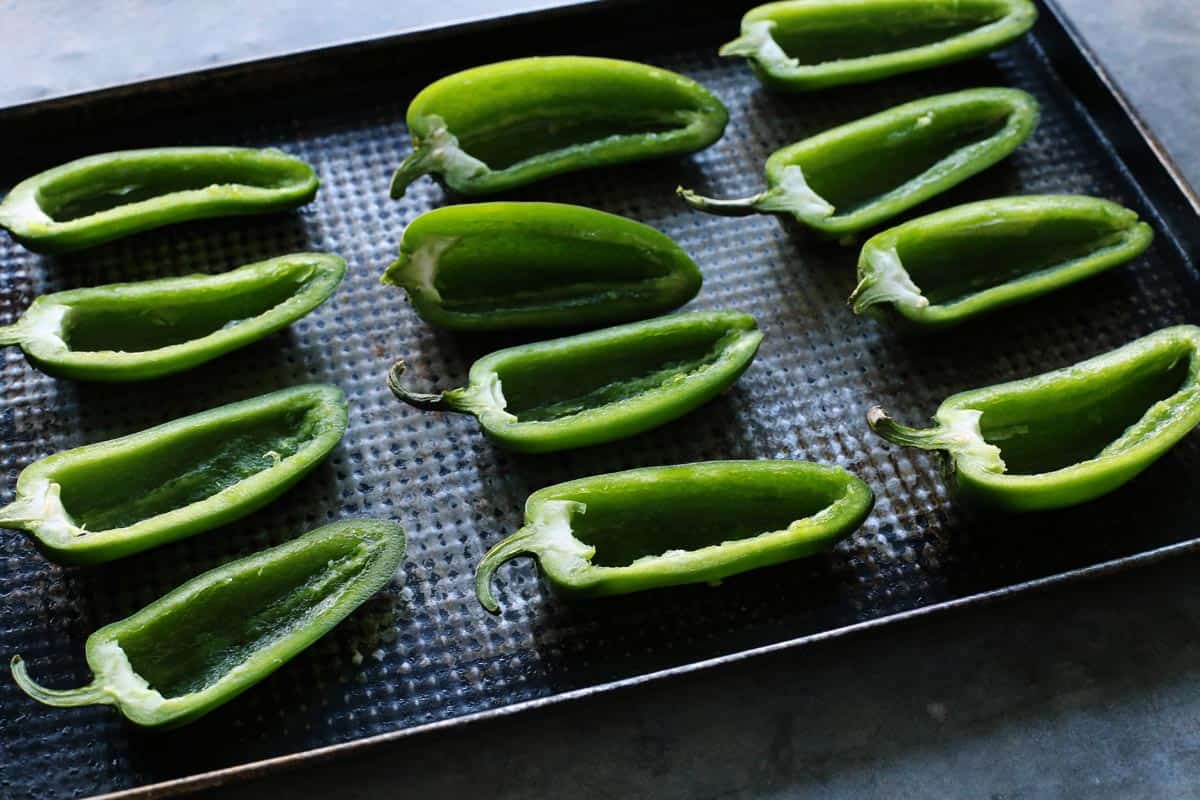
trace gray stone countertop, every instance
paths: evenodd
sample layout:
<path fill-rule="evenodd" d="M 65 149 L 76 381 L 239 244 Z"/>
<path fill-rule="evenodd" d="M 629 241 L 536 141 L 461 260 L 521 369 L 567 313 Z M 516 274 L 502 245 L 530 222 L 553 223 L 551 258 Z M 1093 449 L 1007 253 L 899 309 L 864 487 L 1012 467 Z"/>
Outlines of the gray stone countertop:
<path fill-rule="evenodd" d="M 374 748 L 361 755 L 223 789 L 212 795 L 232 800 L 269 796 L 360 799 L 392 797 L 589 798 L 930 798 L 1155 798 L 1200 796 L 1200 557 L 1186 557 L 1155 567 L 896 626 L 677 679 Z M 435 4 L 398 4 L 371 0 L 184 3 L 149 0 L 12 0 L 1 2 L 0 105 L 458 19 L 494 10 L 554 6 L 546 0 L 443 0 Z M 1194 184 L 1200 185 L 1200 9 L 1196 0 L 1060 0 L 1072 18 Z"/>

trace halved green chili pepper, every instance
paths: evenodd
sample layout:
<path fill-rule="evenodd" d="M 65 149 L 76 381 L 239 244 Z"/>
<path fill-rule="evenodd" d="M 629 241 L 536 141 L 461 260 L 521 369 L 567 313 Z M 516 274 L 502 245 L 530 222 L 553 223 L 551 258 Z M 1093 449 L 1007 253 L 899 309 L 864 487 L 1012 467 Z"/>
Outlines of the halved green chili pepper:
<path fill-rule="evenodd" d="M 0 345 L 20 345 L 33 365 L 49 374 L 83 380 L 108 381 L 144 380 L 185 370 L 252 343 L 303 317 L 331 296 L 344 275 L 345 261 L 337 256 L 301 252 L 249 265 L 222 274 L 187 276 L 64 291 L 38 297 L 16 323 L 0 328 Z"/>
<path fill-rule="evenodd" d="M 406 288 L 419 315 L 433 325 L 456 330 L 495 330 L 524 327 L 586 327 L 646 318 L 677 308 L 696 295 L 703 279 L 694 262 L 674 241 L 657 230 L 625 218 L 578 206 L 548 203 L 485 203 L 444 207 L 419 216 L 404 232 L 399 259 L 386 270 L 382 282 Z"/>
<path fill-rule="evenodd" d="M 525 58 L 477 67 L 440 79 L 420 92 L 408 107 L 407 123 L 415 148 L 392 177 L 391 196 L 402 197 L 408 185 L 419 176 L 435 172 L 456 192 L 472 195 L 503 191 L 566 172 L 700 150 L 720 139 L 729 118 L 724 105 L 703 86 L 679 74 L 638 63 L 602 58 L 565 56 Z"/>
<path fill-rule="evenodd" d="M 1063 195 L 1000 198 L 956 207 L 911 221 L 872 237 L 863 247 L 858 266 L 859 283 L 850 299 L 856 314 L 886 306 L 914 325 L 933 328 L 953 325 L 989 311 L 1043 295 L 1129 261 L 1146 250 L 1153 239 L 1153 229 L 1139 220 L 1136 213 L 1109 201 L 1095 198 Z"/>
<path fill-rule="evenodd" d="M 373 520 L 354 520 L 332 523 L 294 540 L 229 563 L 198 576 L 126 618 L 99 629 L 89 637 L 84 650 L 94 678 L 89 685 L 73 690 L 45 689 L 30 678 L 20 655 L 12 657 L 11 670 L 18 685 L 35 700 L 53 706 L 115 705 L 124 716 L 140 726 L 172 728 L 197 719 L 254 686 L 321 637 L 387 584 L 404 558 L 405 531 L 396 523 Z"/>
<path fill-rule="evenodd" d="M 500 610 L 491 590 L 492 574 L 506 561 L 524 554 L 535 556 L 553 587 L 576 596 L 612 595 L 690 583 L 717 582 L 728 576 L 822 552 L 859 527 L 874 505 L 874 495 L 866 484 L 843 469 L 796 461 L 727 461 L 638 469 L 580 479 L 538 490 L 526 502 L 524 528 L 492 547 L 476 570 L 476 593 L 483 607 L 494 613 Z"/>
<path fill-rule="evenodd" d="M 679 187 L 679 195 L 695 209 L 718 214 L 787 213 L 808 226 L 831 235 L 851 234 L 878 224 L 933 197 L 1002 160 L 1024 142 L 1036 127 L 1040 109 L 1032 96 L 1020 90 L 989 88 L 969 90 L 917 100 L 836 128 L 776 151 L 766 162 L 767 190 L 753 197 L 737 200 L 713 200 Z"/>
<path fill-rule="evenodd" d="M 1178 326 L 1159 331 L 1113 351 L 1069 367 L 1029 378 L 956 394 L 943 402 L 935 415 L 935 427 L 921 431 L 902 426 L 877 407 L 869 411 L 868 422 L 876 433 L 896 444 L 945 451 L 958 489 L 969 498 L 1003 510 L 1022 511 L 1067 507 L 1097 498 L 1123 485 L 1152 464 L 1200 422 L 1200 327 Z"/>
<path fill-rule="evenodd" d="M 743 16 L 740 37 L 721 48 L 721 56 L 747 56 L 759 76 L 768 84 L 792 90 L 812 90 L 852 83 L 866 82 L 968 59 L 1001 47 L 1027 32 L 1037 19 L 1037 10 L 1030 0 L 789 0 L 756 7 Z"/>
<path fill-rule="evenodd" d="M 30 249 L 42 252 L 58 252 L 88 247 L 169 224 L 205 218 L 263 213 L 294 208 L 311 202 L 320 184 L 311 165 L 277 150 L 222 147 L 176 147 L 112 152 L 82 158 L 40 173 L 18 184 L 0 204 L 0 226 L 9 230 L 16 239 Z"/>
<path fill-rule="evenodd" d="M 398 398 L 420 409 L 462 412 L 476 416 L 485 432 L 504 447 L 520 452 L 541 453 L 593 445 L 629 437 L 667 423 L 704 404 L 730 386 L 752 362 L 762 338 L 753 316 L 734 312 L 693 312 L 615 327 L 584 334 L 509 348 L 490 354 L 471 365 L 469 386 L 436 394 L 413 393 L 399 383 L 406 365 L 399 361 L 388 374 L 388 386 Z"/>
<path fill-rule="evenodd" d="M 338 444 L 347 426 L 347 404 L 340 389 L 327 385 L 310 385 L 291 388 L 191 415 L 130 435 L 57 453 L 28 465 L 18 476 L 15 500 L 0 510 L 0 526 L 28 531 L 50 559 L 63 564 L 103 563 L 215 528 L 242 517 L 272 501 L 310 471 Z"/>

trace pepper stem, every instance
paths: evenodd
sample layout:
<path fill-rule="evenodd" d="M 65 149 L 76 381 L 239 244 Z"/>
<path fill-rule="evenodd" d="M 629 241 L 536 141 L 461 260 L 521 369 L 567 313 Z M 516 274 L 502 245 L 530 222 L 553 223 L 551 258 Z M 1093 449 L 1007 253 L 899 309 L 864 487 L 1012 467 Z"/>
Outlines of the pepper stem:
<path fill-rule="evenodd" d="M 705 212 L 729 216 L 742 216 L 757 212 L 790 214 L 802 223 L 813 224 L 835 215 L 835 207 L 813 189 L 808 183 L 800 166 L 792 164 L 783 168 L 775 185 L 769 189 L 752 197 L 733 200 L 718 200 L 704 197 L 682 187 L 677 188 L 677 194 L 692 207 Z"/>
<path fill-rule="evenodd" d="M 910 428 L 897 422 L 878 405 L 869 410 L 867 417 L 868 424 L 874 432 L 883 438 L 897 445 L 917 447 L 924 449 L 945 449 L 945 443 L 942 428 L 920 429 Z"/>
<path fill-rule="evenodd" d="M 489 172 L 489 167 L 483 162 L 467 153 L 460 147 L 458 139 L 449 129 L 445 121 L 436 115 L 430 115 L 424 121 L 430 133 L 420 139 L 414 138 L 414 150 L 401 164 L 393 175 L 390 187 L 390 194 L 393 199 L 401 198 L 410 184 L 419 177 L 432 172 L 442 173 L 453 188 L 457 188 L 456 184 L 462 183 Z"/>
<path fill-rule="evenodd" d="M 17 529 L 26 529 L 30 524 L 46 519 L 46 493 L 36 493 L 29 495 L 18 493 L 15 499 L 7 505 L 0 507 L 0 527 L 5 527 Z M 59 488 L 57 484 L 52 484 L 49 490 L 53 493 L 56 500 L 58 496 Z"/>
<path fill-rule="evenodd" d="M 0 346 L 9 346 L 22 344 L 25 338 L 24 329 L 20 321 L 6 326 L 0 326 Z"/>
<path fill-rule="evenodd" d="M 447 392 L 434 393 L 420 393 L 409 390 L 401 382 L 401 378 L 407 369 L 404 360 L 397 360 L 390 369 L 387 376 L 387 386 L 397 398 L 410 405 L 421 410 L 444 411 L 457 411 L 447 400 Z"/>
<path fill-rule="evenodd" d="M 785 71 L 798 68 L 800 64 L 797 58 L 789 56 L 773 37 L 771 32 L 777 23 L 771 21 L 759 21 L 744 26 L 740 37 L 722 46 L 718 52 L 722 57 L 741 56 L 756 60 L 761 67 L 769 71 Z"/>
<path fill-rule="evenodd" d="M 928 429 L 915 429 L 899 424 L 877 405 L 868 412 L 867 421 L 873 432 L 896 445 L 916 447 L 927 450 L 947 450 L 960 465 L 967 465 L 985 472 L 1003 474 L 1006 469 L 1000 448 L 988 442 L 982 433 L 980 423 L 982 412 L 976 409 L 958 409 L 939 411 L 936 426 Z"/>
<path fill-rule="evenodd" d="M 889 303 L 909 306 L 915 309 L 929 307 L 929 302 L 904 268 L 894 247 L 886 250 L 872 249 L 869 244 L 864 251 L 864 260 L 869 268 L 848 300 L 855 314 L 861 314 L 873 306 Z"/>
<path fill-rule="evenodd" d="M 435 151 L 432 145 L 426 142 L 418 145 L 410 155 L 406 157 L 395 171 L 392 177 L 389 191 L 392 199 L 398 199 L 403 197 L 409 185 L 418 178 L 433 171 L 436 165 Z"/>
<path fill-rule="evenodd" d="M 115 699 L 107 692 L 97 679 L 87 686 L 69 690 L 55 690 L 42 687 L 29 676 L 21 656 L 17 655 L 12 658 L 10 665 L 14 680 L 21 689 L 34 699 L 44 704 L 59 707 L 72 707 L 99 704 L 115 704 Z"/>
<path fill-rule="evenodd" d="M 492 594 L 491 585 L 494 573 L 501 565 L 518 556 L 535 552 L 529 545 L 530 541 L 536 537 L 539 532 L 534 527 L 526 526 L 493 546 L 484 556 L 477 568 L 475 578 L 475 585 L 477 597 L 482 606 L 491 613 L 499 614 L 499 605 Z"/>
<path fill-rule="evenodd" d="M 678 196 L 694 209 L 717 215 L 736 217 L 745 216 L 758 213 L 758 204 L 766 192 L 746 198 L 726 200 L 705 197 L 680 185 L 676 191 Z"/>

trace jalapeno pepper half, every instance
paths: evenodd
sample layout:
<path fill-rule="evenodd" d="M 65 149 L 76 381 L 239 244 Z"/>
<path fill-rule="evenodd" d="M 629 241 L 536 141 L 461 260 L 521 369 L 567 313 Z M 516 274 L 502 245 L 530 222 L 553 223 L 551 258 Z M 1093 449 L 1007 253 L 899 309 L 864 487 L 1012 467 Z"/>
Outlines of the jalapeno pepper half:
<path fill-rule="evenodd" d="M 946 327 L 1008 305 L 1029 300 L 1122 264 L 1143 253 L 1153 240 L 1153 229 L 1139 220 L 1136 213 L 1106 200 L 1075 196 L 1028 196 L 996 199 L 960 206 L 913 220 L 872 237 L 864 246 L 858 264 L 859 283 L 850 300 L 856 314 L 882 309 L 896 312 L 888 315 L 924 328 Z"/>
<path fill-rule="evenodd" d="M 306 315 L 332 295 L 344 275 L 345 261 L 336 256 L 312 253 L 298 253 L 248 265 L 223 274 L 180 277 L 71 290 L 38 297 L 16 323 L 0 328 L 0 344 L 19 345 L 33 365 L 51 375 L 97 381 L 129 381 L 153 378 L 185 370 L 266 337 Z"/>
<path fill-rule="evenodd" d="M 934 428 L 918 430 L 902 426 L 877 407 L 869 411 L 868 422 L 875 432 L 895 444 L 945 452 L 958 490 L 969 499 L 1004 510 L 1023 511 L 1068 507 L 1097 498 L 1125 484 L 1157 460 L 1200 422 L 1200 328 L 1193 326 L 1168 327 L 1113 351 L 1066 368 L 1025 379 L 960 393 L 945 400 L 936 412 Z"/>
<path fill-rule="evenodd" d="M 295 208 L 312 201 L 320 183 L 309 164 L 279 151 L 223 147 L 178 147 L 113 152 L 82 158 L 40 173 L 18 184 L 0 203 L 0 226 L 9 230 L 16 239 L 30 249 L 42 252 L 58 252 L 83 248 L 174 223 L 205 218 L 255 214 Z"/>
<path fill-rule="evenodd" d="M 763 81 L 779 88 L 804 91 L 875 80 L 972 58 L 1008 44 L 1028 31 L 1037 19 L 1037 10 L 1030 0 L 788 0 L 755 7 L 743 17 L 740 37 L 721 48 L 722 56 L 745 56 Z"/>
<path fill-rule="evenodd" d="M 484 608 L 494 613 L 500 609 L 490 589 L 494 572 L 505 562 L 524 553 L 535 557 L 554 588 L 576 596 L 613 595 L 682 584 L 720 581 L 724 577 L 822 552 L 859 527 L 874 505 L 874 495 L 866 484 L 843 469 L 795 461 L 727 461 L 638 469 L 581 479 L 542 489 L 530 496 L 525 507 L 525 527 L 493 547 L 483 558 L 476 571 L 476 593 Z"/>
<path fill-rule="evenodd" d="M 405 287 L 419 315 L 432 324 L 449 329 L 478 331 L 538 327 L 587 327 L 643 319 L 675 309 L 697 295 L 703 278 L 693 261 L 668 235 L 626 218 L 578 206 L 548 203 L 482 203 L 444 207 L 418 217 L 404 232 L 399 259 L 384 272 L 383 283 Z"/>
<path fill-rule="evenodd" d="M 472 364 L 469 386 L 436 394 L 413 393 L 399 383 L 406 365 L 399 361 L 388 374 L 388 386 L 398 398 L 417 408 L 474 414 L 487 434 L 502 446 L 519 452 L 538 453 L 582 447 L 626 438 L 667 423 L 704 404 L 730 386 L 752 362 L 762 338 L 753 316 L 732 312 L 699 312 L 677 315 L 496 351 Z"/>
<path fill-rule="evenodd" d="M 102 563 L 203 532 L 242 517 L 270 502 L 312 470 L 341 440 L 347 425 L 347 406 L 342 392 L 332 385 L 311 385 L 291 388 L 191 415 L 130 435 L 57 453 L 28 465 L 18 477 L 14 502 L 0 509 L 0 526 L 28 531 L 48 557 L 61 564 Z"/>
<path fill-rule="evenodd" d="M 565 56 L 524 58 L 470 69 L 436 81 L 418 94 L 409 107 L 406 118 L 414 149 L 392 177 L 391 196 L 402 197 L 408 185 L 419 176 L 435 172 L 456 192 L 473 195 L 503 191 L 566 172 L 701 150 L 721 137 L 729 117 L 722 103 L 700 84 L 676 73 L 643 64 L 603 58 Z"/>
<path fill-rule="evenodd" d="M 1035 129 L 1039 114 L 1038 105 L 1031 95 L 1016 89 L 985 88 L 936 96 L 908 103 L 831 130 L 776 151 L 766 163 L 767 190 L 753 197 L 736 200 L 714 200 L 680 187 L 678 193 L 692 208 L 716 214 L 784 213 L 817 230 L 832 236 L 852 234 L 873 226 L 934 197 L 1009 156 Z"/>
<path fill-rule="evenodd" d="M 392 522 L 353 520 L 331 524 L 296 539 L 201 574 L 128 617 L 98 630 L 88 638 L 84 651 L 95 679 L 88 685 L 74 690 L 47 689 L 32 681 L 20 656 L 13 656 L 11 667 L 15 681 L 32 698 L 48 705 L 63 707 L 110 704 L 139 726 L 171 728 L 190 722 L 248 690 L 317 640 L 388 583 L 406 552 L 404 530 Z"/>

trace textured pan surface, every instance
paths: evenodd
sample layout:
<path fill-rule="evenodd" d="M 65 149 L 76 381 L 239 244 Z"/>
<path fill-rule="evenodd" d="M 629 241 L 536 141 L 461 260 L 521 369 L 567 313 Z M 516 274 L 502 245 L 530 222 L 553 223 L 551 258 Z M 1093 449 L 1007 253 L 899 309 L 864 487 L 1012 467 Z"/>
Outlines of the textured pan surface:
<path fill-rule="evenodd" d="M 729 105 L 732 120 L 724 140 L 696 157 L 582 174 L 505 196 L 582 203 L 641 220 L 672 235 L 700 264 L 706 285 L 687 309 L 734 309 L 754 313 L 766 335 L 758 359 L 730 393 L 679 422 L 626 442 L 560 455 L 515 458 L 489 445 L 471 418 L 417 412 L 394 401 L 382 381 L 392 357 L 404 356 L 416 384 L 463 385 L 470 362 L 496 345 L 498 339 L 438 333 L 415 317 L 402 292 L 378 284 L 407 220 L 446 201 L 437 185 L 423 179 L 399 202 L 388 200 L 388 176 L 409 149 L 402 120 L 410 88 L 381 83 L 332 105 L 306 101 L 302 82 L 275 106 L 209 104 L 92 136 L 63 132 L 0 177 L 4 186 L 43 166 L 104 147 L 214 143 L 279 147 L 312 162 L 324 183 L 315 203 L 295 214 L 167 229 L 66 258 L 37 257 L 0 238 L 0 323 L 11 321 L 39 293 L 84 285 L 219 270 L 297 250 L 328 250 L 349 260 L 348 276 L 334 298 L 290 330 L 187 374 L 139 385 L 99 386 L 52 380 L 29 368 L 16 349 L 5 349 L 0 380 L 0 501 L 8 501 L 18 471 L 39 456 L 285 386 L 327 380 L 343 387 L 351 403 L 350 430 L 330 460 L 272 506 L 236 524 L 99 570 L 64 569 L 46 562 L 23 533 L 0 532 L 0 663 L 21 652 L 37 680 L 59 688 L 84 682 L 83 642 L 93 629 L 127 614 L 203 570 L 341 517 L 395 517 L 410 534 L 402 585 L 391 586 L 314 647 L 242 698 L 189 728 L 166 734 L 140 734 L 107 708 L 43 709 L 0 676 L 0 797 L 77 797 L 149 784 L 520 703 L 873 620 L 1181 542 L 1200 531 L 1200 503 L 1189 489 L 1200 472 L 1200 437 L 1193 435 L 1119 494 L 1078 510 L 1018 519 L 974 514 L 949 502 L 933 457 L 884 445 L 864 425 L 865 410 L 879 402 L 910 423 L 921 423 L 953 392 L 1073 363 L 1171 323 L 1196 322 L 1200 291 L 1188 247 L 1157 219 L 1155 202 L 1179 204 L 1179 197 L 1141 192 L 1034 37 L 984 61 L 878 84 L 796 97 L 765 92 L 742 63 L 715 58 L 724 29 L 640 50 L 591 46 L 590 51 L 646 60 L 702 80 Z M 976 85 L 1012 85 L 1031 91 L 1044 106 L 1041 128 L 1013 158 L 917 212 L 1004 193 L 1092 193 L 1136 209 L 1159 229 L 1156 245 L 1134 263 L 1042 300 L 1001 313 L 944 337 L 911 339 L 849 312 L 857 249 L 822 242 L 775 218 L 722 219 L 689 211 L 672 193 L 678 182 L 721 197 L 757 192 L 764 158 L 781 145 L 906 100 Z M 505 613 L 493 619 L 474 601 L 471 570 L 488 546 L 519 527 L 526 495 L 550 483 L 618 469 L 717 458 L 797 458 L 845 466 L 870 483 L 880 500 L 863 528 L 828 555 L 728 580 L 721 588 L 693 587 L 572 606 L 553 598 L 527 560 L 505 567 L 496 588 Z M 84 103 L 71 112 L 81 119 L 100 112 Z M 546 50 L 519 38 L 516 53 Z"/>

